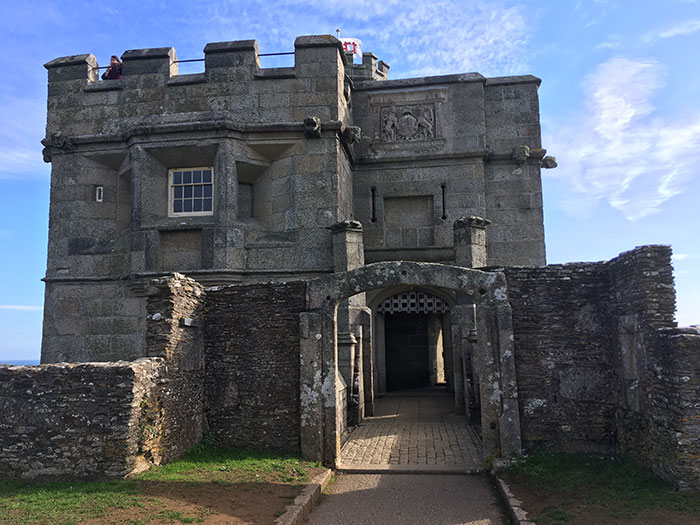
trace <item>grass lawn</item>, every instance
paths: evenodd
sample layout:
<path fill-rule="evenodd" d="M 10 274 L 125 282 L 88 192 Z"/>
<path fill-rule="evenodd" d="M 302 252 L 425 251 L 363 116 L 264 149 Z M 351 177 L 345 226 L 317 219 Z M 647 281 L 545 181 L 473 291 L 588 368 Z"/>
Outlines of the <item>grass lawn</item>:
<path fill-rule="evenodd" d="M 594 523 L 603 525 L 628 523 L 653 524 L 700 524 L 700 495 L 696 492 L 678 492 L 647 470 L 625 458 L 599 458 L 588 455 L 542 452 L 537 452 L 503 472 L 502 476 L 517 498 L 521 500 L 530 520 L 543 525 Z"/>
<path fill-rule="evenodd" d="M 182 459 L 161 467 L 156 467 L 132 479 L 103 482 L 42 482 L 6 481 L 0 482 L 0 524 L 92 524 L 113 523 L 118 524 L 201 523 L 213 522 L 240 523 L 246 522 L 272 523 L 296 497 L 310 477 L 321 471 L 320 465 L 292 457 L 263 452 L 200 444 L 195 447 Z"/>

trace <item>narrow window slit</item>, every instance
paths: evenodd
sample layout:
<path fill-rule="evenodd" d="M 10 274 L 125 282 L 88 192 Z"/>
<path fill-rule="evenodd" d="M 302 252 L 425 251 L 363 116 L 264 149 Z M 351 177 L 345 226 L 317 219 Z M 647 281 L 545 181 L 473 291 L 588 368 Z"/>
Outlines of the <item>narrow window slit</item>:
<path fill-rule="evenodd" d="M 446 184 L 442 182 L 441 186 L 442 204 L 442 218 L 443 220 L 447 219 L 446 208 Z"/>

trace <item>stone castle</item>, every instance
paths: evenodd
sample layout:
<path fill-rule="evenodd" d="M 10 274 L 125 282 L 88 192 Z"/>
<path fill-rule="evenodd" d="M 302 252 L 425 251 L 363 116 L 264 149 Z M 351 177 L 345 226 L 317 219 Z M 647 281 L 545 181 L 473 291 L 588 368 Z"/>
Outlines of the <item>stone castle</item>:
<path fill-rule="evenodd" d="M 454 397 L 455 411 L 480 430 L 484 458 L 509 457 L 540 443 L 562 449 L 629 453 L 681 488 L 700 486 L 700 377 L 698 332 L 674 327 L 675 296 L 668 246 L 641 247 L 607 262 L 546 266 L 540 170 L 557 165 L 541 146 L 537 78 L 530 76 L 487 78 L 475 73 L 389 81 L 389 66 L 368 52 L 357 65 L 331 35 L 296 38 L 293 68 L 262 68 L 255 40 L 206 44 L 203 73 L 180 75 L 173 48 L 132 50 L 123 53 L 123 79 L 99 81 L 94 55 L 65 56 L 49 62 L 48 114 L 44 158 L 53 165 L 42 358 L 40 367 L 0 367 L 0 404 L 8 415 L 0 425 L 0 474 L 11 477 L 120 476 L 178 456 L 209 432 L 221 443 L 289 451 L 335 466 L 346 431 L 372 413 L 375 397 L 388 391 L 442 384 Z M 89 445 L 90 454 L 76 462 L 77 452 Z"/>

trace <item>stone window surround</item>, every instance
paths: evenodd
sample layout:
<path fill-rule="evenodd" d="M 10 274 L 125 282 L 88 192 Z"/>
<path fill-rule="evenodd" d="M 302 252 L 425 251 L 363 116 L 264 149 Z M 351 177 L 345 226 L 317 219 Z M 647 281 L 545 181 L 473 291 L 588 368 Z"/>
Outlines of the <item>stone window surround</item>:
<path fill-rule="evenodd" d="M 198 166 L 194 167 L 181 167 L 168 169 L 168 217 L 199 216 L 210 216 L 214 214 L 214 195 L 215 175 L 213 166 Z M 211 180 L 212 196 L 211 194 L 212 203 L 211 210 L 201 211 L 188 211 L 174 212 L 174 192 L 173 175 L 175 172 L 194 171 L 196 170 L 209 170 L 211 173 Z M 205 186 L 209 183 L 192 183 L 190 184 L 183 184 L 177 185 L 184 188 L 188 186 L 193 188 L 198 185 Z"/>

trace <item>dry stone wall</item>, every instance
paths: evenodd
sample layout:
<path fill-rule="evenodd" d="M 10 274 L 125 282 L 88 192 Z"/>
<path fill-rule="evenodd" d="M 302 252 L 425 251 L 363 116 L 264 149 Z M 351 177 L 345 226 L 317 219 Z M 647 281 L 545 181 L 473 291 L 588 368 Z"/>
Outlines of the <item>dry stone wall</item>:
<path fill-rule="evenodd" d="M 156 387 L 157 380 L 163 369 L 162 359 L 142 359 L 131 363 L 81 363 L 46 365 L 31 367 L 0 367 L 0 473 L 3 478 L 41 479 L 121 477 L 145 466 L 143 445 L 150 428 L 142 418 L 142 405 Z"/>
<path fill-rule="evenodd" d="M 300 451 L 299 383 L 300 379 L 299 313 L 306 308 L 306 282 L 289 282 L 210 288 L 207 292 L 207 306 L 204 335 L 206 359 L 206 410 L 210 433 L 221 443 L 233 446 L 262 448 L 296 453 Z"/>
<path fill-rule="evenodd" d="M 176 273 L 171 276 L 153 280 L 148 291 L 148 311 L 146 339 L 148 351 L 151 356 L 164 358 L 165 366 L 155 390 L 141 405 L 144 424 L 149 426 L 150 435 L 146 436 L 149 447 L 147 458 L 156 464 L 176 459 L 201 440 L 204 429 L 204 380 L 205 368 L 201 325 L 205 296 L 203 287 L 192 279 Z"/>
<path fill-rule="evenodd" d="M 526 448 L 539 444 L 566 450 L 625 453 L 637 459 L 680 488 L 700 487 L 700 337 L 696 329 L 676 329 L 674 319 L 675 305 L 670 246 L 643 246 L 622 254 L 609 262 L 554 265 L 538 268 L 505 268 L 509 300 L 512 306 L 522 435 Z"/>
<path fill-rule="evenodd" d="M 559 448 L 609 452 L 615 445 L 613 418 L 615 405 L 611 397 L 617 379 L 613 371 L 611 327 L 606 299 L 609 292 L 609 280 L 604 264 L 583 263 L 531 268 L 509 268 L 505 270 L 508 283 L 508 295 L 512 308 L 518 389 L 523 443 L 526 447 L 543 442 Z"/>
<path fill-rule="evenodd" d="M 197 324 L 203 291 L 202 286 L 180 274 L 152 281 L 149 290 L 147 334 L 149 352 L 154 356 L 130 362 L 80 363 L 64 363 L 27 367 L 0 366 L 0 477 L 29 479 L 102 478 L 121 477 L 179 457 L 201 440 L 204 414 L 204 364 L 200 332 Z"/>

